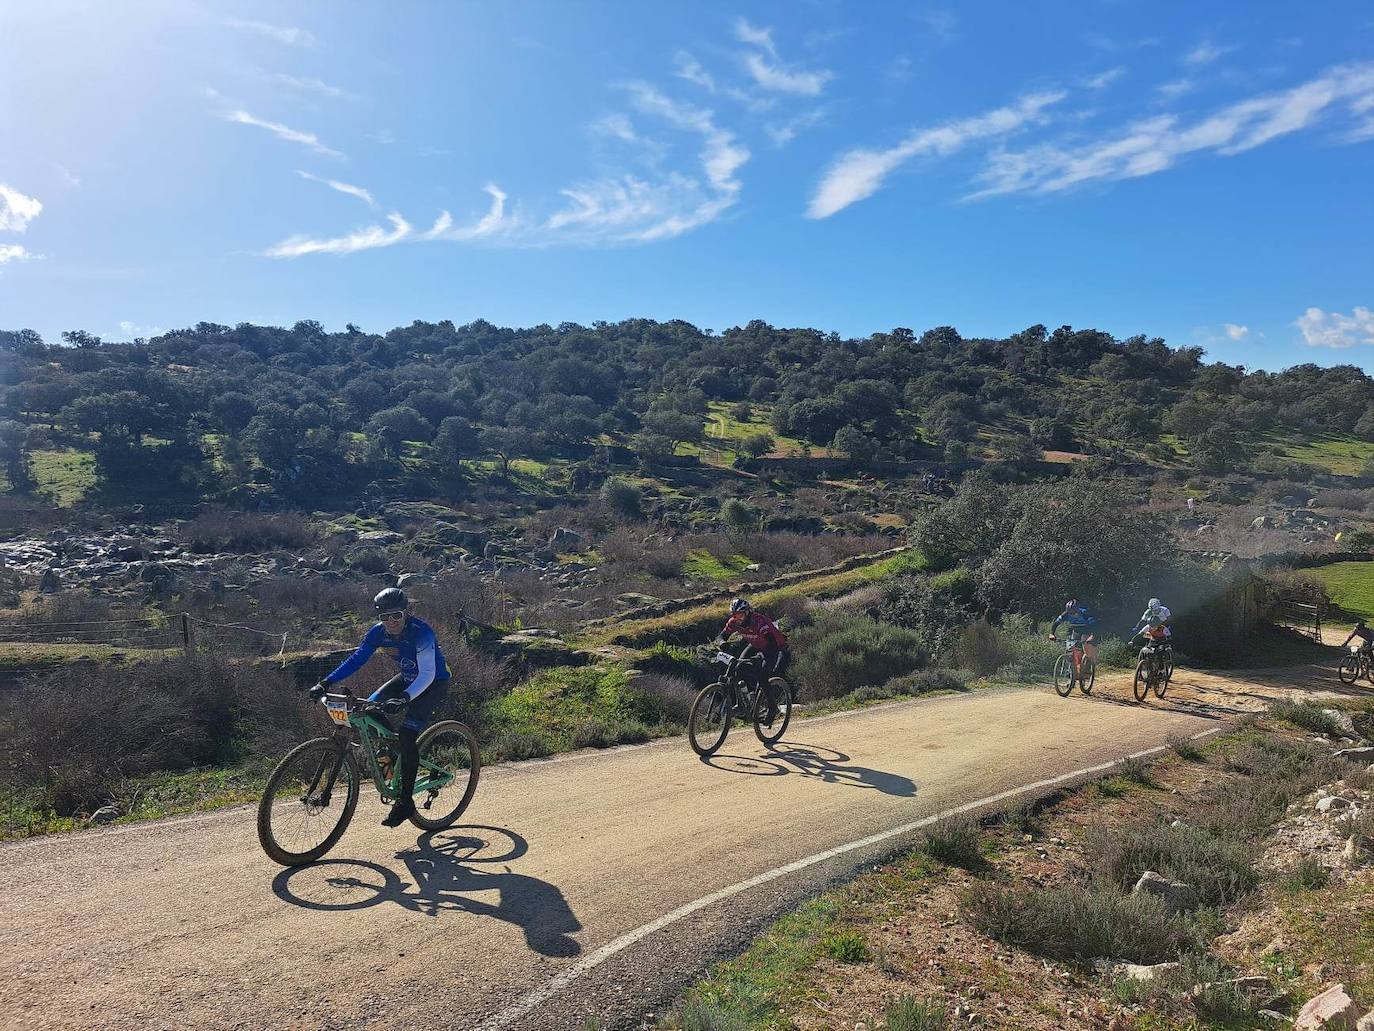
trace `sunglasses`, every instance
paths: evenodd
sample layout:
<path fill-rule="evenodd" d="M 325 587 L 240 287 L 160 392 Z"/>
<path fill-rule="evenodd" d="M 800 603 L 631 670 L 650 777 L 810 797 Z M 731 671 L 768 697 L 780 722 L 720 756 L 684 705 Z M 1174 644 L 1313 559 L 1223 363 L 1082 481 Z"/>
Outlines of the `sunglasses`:
<path fill-rule="evenodd" d="M 384 612 L 380 614 L 380 619 L 384 622 L 391 622 L 404 619 L 406 612 L 403 610 Z"/>

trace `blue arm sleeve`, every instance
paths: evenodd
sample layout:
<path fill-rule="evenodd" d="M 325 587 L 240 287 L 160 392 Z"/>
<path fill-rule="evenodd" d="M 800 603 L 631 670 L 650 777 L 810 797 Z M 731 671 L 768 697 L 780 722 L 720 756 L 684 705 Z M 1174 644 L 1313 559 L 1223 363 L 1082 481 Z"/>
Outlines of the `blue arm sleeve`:
<path fill-rule="evenodd" d="M 1050 633 L 1054 634 L 1059 626 L 1065 619 L 1064 615 L 1061 612 L 1053 621 L 1050 628 Z"/>
<path fill-rule="evenodd" d="M 434 681 L 436 672 L 436 639 L 431 631 L 416 643 L 416 658 L 418 670 L 416 677 L 406 688 L 406 694 L 412 700 L 418 697 Z"/>
<path fill-rule="evenodd" d="M 327 685 L 343 680 L 363 667 L 376 651 L 382 634 L 382 627 L 378 624 L 369 630 L 356 650 L 333 671 L 323 679 Z"/>

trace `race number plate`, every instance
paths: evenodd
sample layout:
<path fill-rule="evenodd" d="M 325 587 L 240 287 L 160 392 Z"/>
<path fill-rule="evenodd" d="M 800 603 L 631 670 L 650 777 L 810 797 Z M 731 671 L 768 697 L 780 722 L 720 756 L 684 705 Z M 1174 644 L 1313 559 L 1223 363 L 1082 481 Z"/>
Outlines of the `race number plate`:
<path fill-rule="evenodd" d="M 343 706 L 327 705 L 327 711 L 331 719 L 338 724 L 345 726 L 349 724 L 349 717 L 347 709 Z"/>

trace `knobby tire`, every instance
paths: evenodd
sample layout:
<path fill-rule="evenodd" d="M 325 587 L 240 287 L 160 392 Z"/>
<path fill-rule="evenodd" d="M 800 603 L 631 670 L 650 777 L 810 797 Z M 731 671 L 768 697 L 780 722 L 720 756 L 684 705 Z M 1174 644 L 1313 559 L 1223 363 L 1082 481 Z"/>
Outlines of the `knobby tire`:
<path fill-rule="evenodd" d="M 768 706 L 766 689 L 757 691 L 753 715 L 753 724 L 755 733 L 760 742 L 770 747 L 780 741 L 789 725 L 792 711 L 791 688 L 783 678 L 772 678 L 769 683 L 774 692 L 778 713 L 770 727 L 765 722 Z"/>
<path fill-rule="evenodd" d="M 424 830 L 435 831 L 448 828 L 459 818 L 469 805 L 477 788 L 481 766 L 478 745 L 475 735 L 466 725 L 449 719 L 433 725 L 425 730 L 418 739 L 417 748 L 422 762 L 427 758 L 427 752 L 439 747 L 454 752 L 453 760 L 467 765 L 451 771 L 455 776 L 455 781 L 444 787 L 432 799 L 428 790 L 414 794 L 416 810 L 410 819 L 412 824 Z M 432 806 L 443 800 L 445 807 L 451 791 L 457 801 L 452 809 L 447 809 L 436 816 L 430 816 Z M 460 784 L 463 769 L 467 775 L 467 785 Z M 419 779 L 427 773 L 422 766 Z M 436 746 L 435 741 L 442 741 L 441 746 Z M 434 757 L 430 757 L 431 762 L 439 761 Z M 431 808 L 425 808 L 427 801 Z"/>
<path fill-rule="evenodd" d="M 314 862 L 323 856 L 335 845 L 346 829 L 355 811 L 359 796 L 360 774 L 352 749 L 327 736 L 303 742 L 284 757 L 271 774 L 260 801 L 257 817 L 257 830 L 261 847 L 272 860 L 284 866 L 297 866 Z M 314 777 L 307 788 L 314 787 L 331 777 L 329 808 L 338 813 L 337 822 L 317 844 L 302 851 L 294 851 L 281 844 L 273 827 L 274 807 L 278 791 L 294 791 L 298 817 L 306 820 L 313 819 L 311 810 L 299 796 L 302 784 L 289 782 L 298 770 Z M 279 820 L 284 821 L 291 802 L 283 798 L 284 808 Z M 312 753 L 317 756 L 316 762 L 309 759 Z"/>
<path fill-rule="evenodd" d="M 709 685 L 701 690 L 694 700 L 690 711 L 688 728 L 690 744 L 695 752 L 704 758 L 713 754 L 723 745 L 732 723 L 732 716 L 729 692 L 725 685 L 718 682 Z M 712 719 L 719 719 L 719 730 L 714 732 L 712 728 Z"/>

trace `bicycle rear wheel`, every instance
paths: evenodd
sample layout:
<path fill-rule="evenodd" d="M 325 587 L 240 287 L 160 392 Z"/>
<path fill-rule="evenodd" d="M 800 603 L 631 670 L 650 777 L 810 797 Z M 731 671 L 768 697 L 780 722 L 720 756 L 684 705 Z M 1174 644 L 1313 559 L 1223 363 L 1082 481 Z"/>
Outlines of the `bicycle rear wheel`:
<path fill-rule="evenodd" d="M 427 728 L 418 739 L 419 766 L 413 799 L 417 809 L 410 819 L 414 825 L 429 831 L 441 830 L 451 826 L 468 807 L 476 790 L 480 774 L 480 756 L 476 737 L 468 727 L 456 721 L 444 721 Z"/>
<path fill-rule="evenodd" d="M 1066 697 L 1071 693 L 1075 678 L 1071 660 L 1067 654 L 1060 654 L 1057 658 L 1054 665 L 1054 681 L 1056 692 L 1062 697 Z"/>
<path fill-rule="evenodd" d="M 1137 702 L 1145 702 L 1150 689 L 1148 666 L 1149 659 L 1143 658 L 1138 661 L 1133 682 L 1133 693 Z"/>
<path fill-rule="evenodd" d="M 1157 699 L 1163 699 L 1169 683 L 1169 679 L 1172 674 L 1171 666 L 1166 659 L 1161 657 L 1157 666 L 1152 672 L 1152 687 Z"/>
<path fill-rule="evenodd" d="M 259 804 L 256 826 L 261 847 L 270 858 L 284 866 L 296 866 L 316 861 L 329 851 L 342 835 L 352 817 L 358 801 L 360 776 L 356 761 L 350 750 L 331 738 L 318 738 L 299 745 L 285 756 L 270 776 Z"/>
<path fill-rule="evenodd" d="M 1084 695 L 1090 695 L 1095 684 L 1096 664 L 1092 659 L 1085 657 L 1080 668 L 1079 686 Z"/>
<path fill-rule="evenodd" d="M 706 757 L 714 753 L 724 743 L 732 722 L 730 691 L 722 683 L 714 683 L 702 689 L 694 700 L 690 711 L 688 729 L 691 746 L 698 755 Z"/>
<path fill-rule="evenodd" d="M 752 719 L 756 735 L 761 742 L 771 747 L 782 738 L 789 724 L 792 710 L 791 690 L 786 681 L 781 678 L 772 678 L 769 685 L 773 691 L 777 709 L 777 713 L 771 723 L 766 722 L 768 709 L 767 690 L 761 690 L 757 692 Z"/>

